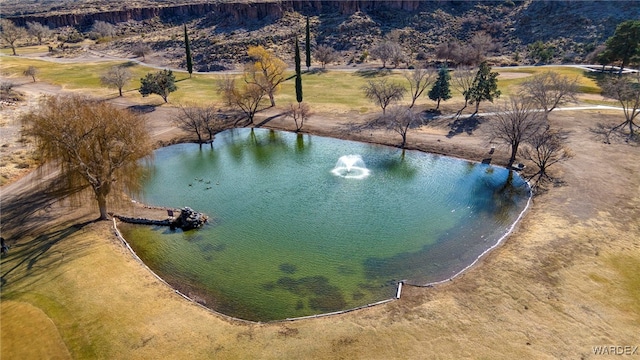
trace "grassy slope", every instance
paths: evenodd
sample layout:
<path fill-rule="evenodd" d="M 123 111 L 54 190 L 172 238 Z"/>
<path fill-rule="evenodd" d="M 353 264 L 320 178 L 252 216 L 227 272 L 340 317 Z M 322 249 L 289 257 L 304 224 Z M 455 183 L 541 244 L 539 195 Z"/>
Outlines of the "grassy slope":
<path fill-rule="evenodd" d="M 640 187 L 637 164 L 596 161 L 599 175 L 617 178 L 623 188 L 602 188 L 605 198 L 617 199 L 599 204 L 582 195 L 591 188 L 586 179 L 567 179 L 571 183 L 539 198 L 515 235 L 502 247 L 491 253 L 481 266 L 451 284 L 435 289 L 406 288 L 402 301 L 341 316 L 283 324 L 253 325 L 230 322 L 181 298 L 157 280 L 120 245 L 105 222 L 76 226 L 92 218 L 62 206 L 45 213 L 71 214 L 32 236 L 24 236 L 2 261 L 1 358 L 39 358 L 42 353 L 51 358 L 311 358 L 412 358 L 431 357 L 456 358 L 563 358 L 588 357 L 594 345 L 636 345 L 639 320 L 640 249 L 636 238 L 640 228 L 637 212 L 640 197 L 616 192 Z M 360 77 L 332 72 L 318 76 L 317 84 L 310 83 L 305 97 L 313 104 L 324 105 L 352 95 L 365 80 Z M 89 77 L 108 65 L 100 63 L 85 70 L 68 65 L 52 65 L 47 81 L 62 83 L 71 78 L 68 87 L 101 93 L 94 81 L 65 75 L 65 71 L 85 71 Z M 624 145 L 600 146 L 599 152 L 614 159 L 638 150 Z M 575 219 L 569 206 L 598 208 L 593 215 Z M 564 116 L 558 121 L 584 121 L 582 131 L 604 114 L 574 118 Z M 335 108 L 373 107 L 362 99 L 352 98 Z M 591 166 L 589 154 L 581 154 L 567 166 Z M 292 90 L 284 86 L 280 101 L 292 96 Z M 197 76 L 194 85 L 207 87 L 211 84 Z M 330 83 L 331 93 L 322 90 L 320 78 Z M 343 92 L 335 84 L 341 81 L 353 87 Z M 15 69 L 26 67 L 27 63 L 15 63 Z"/>

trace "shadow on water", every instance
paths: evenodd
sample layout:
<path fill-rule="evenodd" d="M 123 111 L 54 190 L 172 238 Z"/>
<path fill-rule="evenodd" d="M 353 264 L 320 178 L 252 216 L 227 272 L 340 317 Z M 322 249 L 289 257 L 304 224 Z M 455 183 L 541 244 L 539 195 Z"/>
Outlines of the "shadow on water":
<path fill-rule="evenodd" d="M 503 226 L 513 222 L 513 214 L 518 208 L 524 199 L 530 196 L 530 190 L 526 182 L 519 177 L 515 177 L 513 171 L 509 171 L 506 179 L 498 176 L 486 177 L 474 183 L 472 189 L 474 201 L 469 204 L 473 211 L 483 214 L 491 218 L 495 223 Z M 486 171 L 492 172 L 493 168 L 487 167 Z"/>
<path fill-rule="evenodd" d="M 287 150 L 287 145 L 283 138 L 282 134 L 273 130 L 269 130 L 266 134 L 258 134 L 252 129 L 251 129 L 248 140 L 251 145 L 248 148 L 256 164 L 263 167 L 269 166 L 276 157 L 282 152 Z"/>
<path fill-rule="evenodd" d="M 312 142 L 312 137 L 308 135 L 305 135 L 301 133 L 297 133 L 296 136 L 296 141 L 295 150 L 297 154 L 303 154 L 307 153 L 311 150 Z M 305 159 L 300 159 L 303 160 Z"/>
<path fill-rule="evenodd" d="M 415 177 L 418 173 L 418 168 L 405 158 L 405 150 L 402 150 L 401 156 L 387 158 L 382 161 L 380 165 L 383 171 L 393 177 L 402 179 L 409 180 Z"/>
<path fill-rule="evenodd" d="M 245 154 L 250 155 L 256 165 L 263 167 L 268 166 L 276 159 L 280 157 L 282 154 L 293 150 L 297 153 L 302 154 L 310 151 L 311 141 L 311 137 L 300 133 L 296 134 L 296 138 L 294 143 L 290 144 L 282 133 L 274 130 L 260 131 L 256 131 L 252 128 L 246 138 L 241 139 L 234 135 L 231 141 L 226 142 L 225 146 L 228 150 L 230 156 L 237 164 L 242 162 Z"/>
<path fill-rule="evenodd" d="M 363 263 L 366 277 L 370 280 L 403 279 L 412 284 L 421 285 L 448 279 L 476 260 L 478 256 L 497 242 L 515 218 L 514 214 L 522 208 L 522 204 L 530 195 L 530 191 L 526 183 L 521 179 L 510 174 L 505 178 L 496 176 L 480 178 L 472 185 L 473 199 L 468 205 L 472 212 L 480 214 L 485 220 L 469 230 L 468 217 L 461 218 L 458 223 L 444 234 L 438 237 L 435 243 L 424 246 L 421 250 L 414 252 L 404 252 L 388 257 L 369 257 Z M 485 232 L 485 222 L 494 224 L 490 226 L 499 228 L 494 235 L 478 235 Z M 449 255 L 453 253 L 460 254 L 454 258 Z"/>

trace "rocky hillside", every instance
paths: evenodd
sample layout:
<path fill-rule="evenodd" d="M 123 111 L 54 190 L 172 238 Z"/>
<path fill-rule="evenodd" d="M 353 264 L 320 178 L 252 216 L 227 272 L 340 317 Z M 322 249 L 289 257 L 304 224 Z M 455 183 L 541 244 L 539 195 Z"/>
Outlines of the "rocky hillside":
<path fill-rule="evenodd" d="M 210 1 L 206 2 L 157 0 L 125 1 L 69 1 L 2 0 L 2 15 L 20 25 L 30 21 L 37 21 L 55 28 L 86 33 L 95 21 L 104 21 L 117 25 L 118 35 L 110 41 L 101 41 L 98 50 L 126 55 L 134 43 L 145 42 L 162 55 L 167 66 L 183 66 L 183 42 L 181 24 L 187 23 L 197 70 L 231 69 L 245 60 L 247 45 L 261 45 L 273 49 L 285 59 L 292 59 L 292 38 L 297 35 L 303 37 L 306 16 L 310 18 L 313 45 L 327 44 L 340 52 L 343 64 L 366 61 L 372 47 L 385 38 L 400 43 L 408 59 L 406 64 L 419 66 L 424 62 L 437 62 L 436 47 L 443 42 L 467 44 L 475 34 L 488 34 L 492 43 L 488 56 L 495 64 L 583 62 L 592 50 L 613 33 L 617 24 L 625 20 L 640 18 L 640 8 L 634 1 L 541 1 L 537 0 L 471 1 L 361 0 L 333 1 L 329 0 L 281 1 L 274 0 L 252 1 Z M 537 56 L 544 51 L 545 57 Z"/>

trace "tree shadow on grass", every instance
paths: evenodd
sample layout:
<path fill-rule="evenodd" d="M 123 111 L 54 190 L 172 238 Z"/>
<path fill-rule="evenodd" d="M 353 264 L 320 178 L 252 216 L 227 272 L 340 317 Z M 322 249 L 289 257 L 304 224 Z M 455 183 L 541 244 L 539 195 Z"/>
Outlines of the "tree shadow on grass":
<path fill-rule="evenodd" d="M 129 110 L 137 114 L 143 115 L 144 114 L 148 114 L 154 112 L 159 105 L 133 105 L 126 108 Z"/>
<path fill-rule="evenodd" d="M 139 64 L 135 63 L 137 62 L 132 61 L 129 61 L 125 62 L 126 63 L 119 65 L 122 67 L 133 67 Z"/>
<path fill-rule="evenodd" d="M 268 117 L 266 118 L 262 121 L 254 126 L 256 128 L 260 128 L 262 127 L 271 121 L 275 119 L 286 115 L 288 113 L 286 112 L 282 112 Z"/>
<path fill-rule="evenodd" d="M 450 129 L 451 129 L 447 135 L 447 138 L 451 138 L 462 133 L 466 133 L 471 136 L 481 123 L 481 117 L 476 115 L 477 116 L 473 116 L 466 118 L 457 118 L 449 124 Z"/>
<path fill-rule="evenodd" d="M 601 141 L 606 144 L 619 143 L 624 143 L 637 146 L 640 145 L 640 136 L 637 132 L 631 135 L 627 132 L 625 132 L 626 128 L 624 130 L 620 129 L 613 130 L 616 125 L 610 125 L 601 123 L 597 123 L 595 127 L 589 128 L 589 130 L 597 141 Z"/>
<path fill-rule="evenodd" d="M 0 276 L 0 288 L 2 289 L 3 295 L 7 295 L 7 286 L 20 283 L 20 286 L 26 287 L 38 281 L 41 274 L 50 271 L 67 259 L 75 257 L 88 247 L 90 243 L 78 244 L 71 246 L 66 246 L 62 250 L 58 244 L 67 239 L 94 221 L 84 221 L 86 222 L 76 223 L 69 222 L 60 226 L 58 229 L 46 232 L 28 241 L 22 241 L 14 245 L 7 254 L 3 255 L 3 261 L 2 272 Z M 23 281 L 29 278 L 29 284 Z"/>
<path fill-rule="evenodd" d="M 3 200 L 1 217 L 3 233 L 10 229 L 13 237 L 17 238 L 37 234 L 43 226 L 47 227 L 50 222 L 56 219 L 58 215 L 52 208 L 53 204 L 73 196 L 78 195 L 84 190 L 88 188 L 88 185 L 80 186 L 69 188 L 64 179 L 60 176 L 53 176 L 51 179 L 41 180 L 26 189 L 15 194 L 5 196 Z M 42 175 L 42 170 L 37 170 Z"/>
<path fill-rule="evenodd" d="M 349 132 L 361 132 L 365 131 L 378 129 L 382 127 L 382 121 L 381 116 L 377 116 L 372 118 L 365 122 L 350 122 L 342 123 L 339 125 L 345 126 Z"/>
<path fill-rule="evenodd" d="M 63 251 L 56 245 L 94 221 L 83 221 L 75 218 L 65 221 L 59 219 L 61 213 L 59 203 L 70 197 L 79 196 L 88 186 L 68 188 L 64 179 L 60 175 L 38 180 L 31 184 L 25 181 L 26 189 L 7 196 L 3 200 L 1 217 L 2 223 L 3 237 L 7 238 L 10 248 L 8 253 L 2 255 L 2 269 L 0 283 L 5 297 L 5 286 L 9 283 L 15 283 L 31 277 L 33 283 L 40 279 L 37 275 L 50 270 L 71 256 L 75 256 L 90 244 L 75 244 L 71 246 L 65 246 Z M 35 170 L 42 172 L 37 175 L 43 175 L 43 170 Z"/>
<path fill-rule="evenodd" d="M 386 68 L 381 68 L 383 69 L 366 69 L 356 70 L 355 75 L 367 78 L 383 77 L 391 74 L 391 70 Z"/>
<path fill-rule="evenodd" d="M 305 71 L 303 71 L 303 74 L 315 75 L 319 75 L 324 74 L 328 72 L 328 70 L 324 68 L 315 68 Z"/>

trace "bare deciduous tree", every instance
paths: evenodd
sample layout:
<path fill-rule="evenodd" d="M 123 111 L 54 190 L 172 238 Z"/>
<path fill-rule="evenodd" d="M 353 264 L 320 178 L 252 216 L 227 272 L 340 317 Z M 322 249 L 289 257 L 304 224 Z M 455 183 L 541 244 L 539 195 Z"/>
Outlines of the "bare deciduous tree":
<path fill-rule="evenodd" d="M 122 90 L 125 85 L 129 82 L 132 77 L 131 72 L 125 67 L 121 65 L 117 65 L 110 68 L 105 74 L 100 77 L 101 83 L 108 87 L 113 88 L 117 88 L 119 92 L 119 96 L 122 96 Z"/>
<path fill-rule="evenodd" d="M 218 91 L 222 96 L 226 104 L 231 107 L 240 110 L 248 119 L 248 124 L 253 124 L 254 117 L 259 108 L 262 99 L 267 95 L 263 88 L 253 83 L 244 82 L 241 86 L 238 86 L 235 79 L 229 77 L 218 83 Z M 238 124 L 239 120 L 234 123 L 234 127 Z"/>
<path fill-rule="evenodd" d="M 402 140 L 400 147 L 404 149 L 407 138 L 407 134 L 410 128 L 420 125 L 420 118 L 417 113 L 417 112 L 412 109 L 401 106 L 394 106 L 389 109 L 389 111 L 378 120 L 378 123 L 382 122 L 382 125 L 386 127 L 386 129 L 397 133 L 401 136 Z"/>
<path fill-rule="evenodd" d="M 0 91 L 3 95 L 7 95 L 8 96 L 11 92 L 13 88 L 15 85 L 13 82 L 9 81 L 1 81 L 0 84 Z"/>
<path fill-rule="evenodd" d="M 315 48 L 314 53 L 314 58 L 319 62 L 320 62 L 323 69 L 325 68 L 325 65 L 337 61 L 338 57 L 338 54 L 332 47 L 324 45 L 320 45 Z"/>
<path fill-rule="evenodd" d="M 34 66 L 30 66 L 25 70 L 23 71 L 23 75 L 26 76 L 31 77 L 34 83 L 35 81 L 36 83 L 36 76 L 39 72 L 39 70 Z"/>
<path fill-rule="evenodd" d="M 394 68 L 398 67 L 401 63 L 405 62 L 408 63 L 407 57 L 402 49 L 402 48 L 399 44 L 398 46 L 393 48 L 393 50 L 392 55 L 390 59 L 391 63 L 394 67 Z"/>
<path fill-rule="evenodd" d="M 468 105 L 470 98 L 470 90 L 473 86 L 475 75 L 475 71 L 468 67 L 458 67 L 453 73 L 453 87 L 464 96 L 465 100 L 464 106 L 456 113 L 456 116 L 459 116 L 462 112 Z"/>
<path fill-rule="evenodd" d="M 511 152 L 508 167 L 510 169 L 515 161 L 519 147 L 522 143 L 527 141 L 544 129 L 545 125 L 542 114 L 536 110 L 532 102 L 525 98 L 519 97 L 512 97 L 509 101 L 505 101 L 504 105 L 497 108 L 495 114 L 487 124 L 486 132 L 488 139 L 492 142 L 496 141 L 510 147 Z"/>
<path fill-rule="evenodd" d="M 174 124 L 181 129 L 188 132 L 193 132 L 197 135 L 198 141 L 201 144 L 205 142 L 203 138 L 204 134 L 208 134 L 208 142 L 212 142 L 216 132 L 222 129 L 222 123 L 220 122 L 215 109 L 213 106 L 198 106 L 194 104 L 188 104 L 184 105 L 180 104 L 180 112 L 173 120 Z"/>
<path fill-rule="evenodd" d="M 387 63 L 391 61 L 396 66 L 403 61 L 404 57 L 401 46 L 395 42 L 386 40 L 373 48 L 370 53 L 373 57 L 380 60 L 383 64 L 383 68 L 385 68 Z"/>
<path fill-rule="evenodd" d="M 43 40 L 47 38 L 51 35 L 51 31 L 49 27 L 42 24 L 38 22 L 27 22 L 27 31 L 29 35 L 35 37 L 37 40 L 39 45 L 41 45 Z"/>
<path fill-rule="evenodd" d="M 101 21 L 95 21 L 92 27 L 92 30 L 100 35 L 100 37 L 113 37 L 116 33 L 116 27 L 112 24 L 107 22 Z"/>
<path fill-rule="evenodd" d="M 365 96 L 376 104 L 380 106 L 384 114 L 385 114 L 387 106 L 402 99 L 406 90 L 402 85 L 387 81 L 387 79 L 381 79 L 383 80 L 369 81 L 367 85 L 362 88 L 365 93 Z"/>
<path fill-rule="evenodd" d="M 151 52 L 151 48 L 148 44 L 141 42 L 137 42 L 139 43 L 134 44 L 131 50 L 132 50 L 132 54 L 136 57 L 142 57 L 144 62 L 145 60 L 146 55 L 147 55 Z"/>
<path fill-rule="evenodd" d="M 59 169 L 69 188 L 84 187 L 88 186 L 92 188 L 97 201 L 101 219 L 107 219 L 107 199 L 112 190 L 133 190 L 138 187 L 141 173 L 140 159 L 151 155 L 150 136 L 144 122 L 144 118 L 127 110 L 121 109 L 103 101 L 98 101 L 79 96 L 44 98 L 38 109 L 27 114 L 23 118 L 26 134 L 34 137 L 37 149 L 42 159 L 59 165 Z"/>
<path fill-rule="evenodd" d="M 293 104 L 293 103 L 289 105 L 289 108 L 286 114 L 289 117 L 293 118 L 296 128 L 296 132 L 299 132 L 302 128 L 304 124 L 304 121 L 308 119 L 311 114 L 310 108 L 308 104 L 304 102 L 299 102 L 301 103 Z"/>
<path fill-rule="evenodd" d="M 0 34 L 0 38 L 10 46 L 12 50 L 13 55 L 17 55 L 16 50 L 16 42 L 21 39 L 27 36 L 27 32 L 25 28 L 16 26 L 13 22 L 7 19 L 0 19 L 0 25 L 1 29 Z"/>
<path fill-rule="evenodd" d="M 611 55 L 609 51 L 607 51 L 605 44 L 600 44 L 585 57 L 585 63 L 595 63 L 603 65 L 601 71 L 604 72 L 607 65 L 611 63 Z"/>
<path fill-rule="evenodd" d="M 551 177 L 546 173 L 549 167 L 559 162 L 572 157 L 572 153 L 563 145 L 562 136 L 558 132 L 547 128 L 543 131 L 539 131 L 527 139 L 525 147 L 519 152 L 524 159 L 532 161 L 538 168 L 537 173 L 532 176 L 532 179 L 537 177 L 538 182 L 547 179 L 551 180 Z"/>
<path fill-rule="evenodd" d="M 408 81 L 410 86 L 409 90 L 412 100 L 409 108 L 413 108 L 418 98 L 422 95 L 424 91 L 432 85 L 435 80 L 435 71 L 432 69 L 417 69 L 410 71 L 406 71 L 403 75 Z"/>
<path fill-rule="evenodd" d="M 460 48 L 460 45 L 458 41 L 454 39 L 449 40 L 441 43 L 436 46 L 436 56 L 440 59 L 444 59 L 446 64 L 448 64 L 450 60 L 454 59 L 458 53 Z"/>
<path fill-rule="evenodd" d="M 632 139 L 636 137 L 636 131 L 633 129 L 639 129 L 640 125 L 635 123 L 635 119 L 640 113 L 640 73 L 634 73 L 636 74 L 609 78 L 602 84 L 603 95 L 616 100 L 622 105 L 625 117 L 625 121 L 611 128 L 607 135 L 607 142 L 609 142 L 609 137 L 611 133 L 627 126 L 629 131 L 628 139 Z"/>
<path fill-rule="evenodd" d="M 233 96 L 231 96 L 232 92 L 235 91 L 236 85 L 236 80 L 233 76 L 225 75 L 216 81 L 216 92 L 221 95 L 224 102 L 227 107 L 233 107 L 234 103 L 233 100 Z"/>
<path fill-rule="evenodd" d="M 483 32 L 479 32 L 474 35 L 469 41 L 470 58 L 471 62 L 475 65 L 479 64 L 484 61 L 487 54 L 493 51 L 499 47 L 495 40 L 489 35 Z"/>
<path fill-rule="evenodd" d="M 567 76 L 560 75 L 555 72 L 550 71 L 536 75 L 529 80 L 523 82 L 522 87 L 521 95 L 529 98 L 535 105 L 544 110 L 545 120 L 549 113 L 562 103 L 570 101 L 575 101 L 575 95 L 578 89 L 577 82 L 577 77 L 572 79 Z"/>
<path fill-rule="evenodd" d="M 456 49 L 456 50 L 453 54 L 452 60 L 459 66 L 472 66 L 477 65 L 476 57 L 474 53 L 474 50 L 470 44 L 460 44 Z"/>

